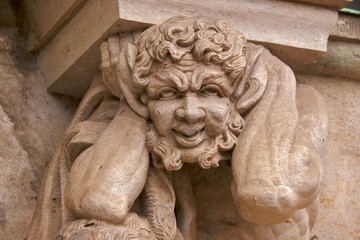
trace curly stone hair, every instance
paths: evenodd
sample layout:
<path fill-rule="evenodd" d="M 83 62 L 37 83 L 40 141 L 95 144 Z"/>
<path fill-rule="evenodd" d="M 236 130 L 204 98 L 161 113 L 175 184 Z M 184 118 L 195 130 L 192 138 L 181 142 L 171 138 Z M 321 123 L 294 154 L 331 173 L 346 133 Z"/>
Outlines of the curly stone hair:
<path fill-rule="evenodd" d="M 208 20 L 180 16 L 171 18 L 163 23 L 152 27 L 143 32 L 138 42 L 138 53 L 133 70 L 133 78 L 136 85 L 144 88 L 149 82 L 148 76 L 152 74 L 152 69 L 154 64 L 162 62 L 169 57 L 173 62 L 178 62 L 186 55 L 191 55 L 196 61 L 203 62 L 208 65 L 212 64 L 221 65 L 224 72 L 230 76 L 233 85 L 236 85 L 243 75 L 246 63 L 246 55 L 247 51 L 246 44 L 246 40 L 243 35 L 230 29 L 223 21 L 217 20 Z"/>

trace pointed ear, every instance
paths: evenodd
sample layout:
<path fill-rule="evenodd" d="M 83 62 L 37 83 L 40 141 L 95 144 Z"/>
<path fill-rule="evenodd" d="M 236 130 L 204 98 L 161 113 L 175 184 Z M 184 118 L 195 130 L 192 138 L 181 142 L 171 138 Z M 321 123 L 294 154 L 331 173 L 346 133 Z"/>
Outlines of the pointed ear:
<path fill-rule="evenodd" d="M 247 61 L 247 66 L 243 77 L 235 90 L 234 95 L 235 99 L 237 99 L 235 107 L 239 114 L 244 114 L 253 106 L 258 102 L 264 93 L 267 84 L 268 78 L 267 70 L 262 58 L 259 58 L 259 55 L 263 52 L 263 48 L 256 48 L 254 52 L 251 56 Z M 236 97 L 237 94 L 240 97 Z"/>
<path fill-rule="evenodd" d="M 132 109 L 138 114 L 144 118 L 149 118 L 149 114 L 146 105 L 144 105 L 140 98 L 141 94 L 138 87 L 134 83 L 132 79 L 132 71 L 135 63 L 138 50 L 136 46 L 132 43 L 124 44 L 120 51 L 117 72 L 118 80 L 120 88 L 127 102 Z"/>

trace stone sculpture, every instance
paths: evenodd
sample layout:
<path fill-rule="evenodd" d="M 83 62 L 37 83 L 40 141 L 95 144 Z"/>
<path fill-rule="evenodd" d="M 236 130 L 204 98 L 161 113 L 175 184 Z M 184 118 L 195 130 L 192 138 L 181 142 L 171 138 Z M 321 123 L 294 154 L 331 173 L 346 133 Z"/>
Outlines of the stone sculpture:
<path fill-rule="evenodd" d="M 174 17 L 141 33 L 124 34 L 110 37 L 101 45 L 102 73 L 97 76 L 83 99 L 73 120 L 49 167 L 41 189 L 29 239 L 252 239 L 309 239 L 311 229 L 316 219 L 317 201 L 322 174 L 321 155 L 327 132 L 327 117 L 321 97 L 314 89 L 306 86 L 297 86 L 292 70 L 264 48 L 247 42 L 241 34 L 230 29 L 224 22 L 187 17 Z"/>

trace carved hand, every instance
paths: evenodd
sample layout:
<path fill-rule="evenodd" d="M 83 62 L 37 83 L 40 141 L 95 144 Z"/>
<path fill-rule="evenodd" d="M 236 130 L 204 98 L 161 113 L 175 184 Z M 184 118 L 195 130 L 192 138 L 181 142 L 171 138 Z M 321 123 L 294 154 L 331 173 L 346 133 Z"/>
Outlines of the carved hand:
<path fill-rule="evenodd" d="M 103 81 L 112 94 L 119 97 L 119 96 L 121 92 L 118 82 L 117 73 L 117 68 L 119 60 L 120 49 L 119 36 L 115 35 L 110 37 L 100 45 L 101 57 L 101 66 L 103 77 Z"/>

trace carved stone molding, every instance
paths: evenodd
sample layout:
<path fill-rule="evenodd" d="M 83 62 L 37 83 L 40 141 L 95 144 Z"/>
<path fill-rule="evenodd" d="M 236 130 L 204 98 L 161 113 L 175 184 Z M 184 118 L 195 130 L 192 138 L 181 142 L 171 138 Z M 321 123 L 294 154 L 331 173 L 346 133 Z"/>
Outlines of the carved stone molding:
<path fill-rule="evenodd" d="M 153 1 L 101 0 L 76 1 L 72 0 L 64 1 L 58 6 L 49 1 L 38 2 L 41 11 L 37 11 L 36 5 L 32 5 L 32 0 L 27 0 L 29 11 L 32 21 L 32 32 L 29 39 L 30 47 L 35 46 L 33 42 L 38 42 L 37 46 L 31 48 L 39 50 L 38 63 L 39 67 L 43 74 L 48 90 L 77 97 L 82 97 L 95 74 L 99 61 L 99 45 L 106 38 L 116 32 L 129 32 L 144 29 L 151 25 L 159 23 L 170 17 L 177 15 L 194 16 L 207 16 L 215 18 L 225 18 L 235 28 L 244 33 L 248 40 L 266 46 L 277 56 L 295 69 L 301 68 L 325 52 L 329 34 L 337 19 L 337 9 L 348 1 L 327 2 L 321 1 L 320 5 L 312 5 L 313 1 L 286 1 L 264 0 L 254 2 L 249 0 L 236 1 L 232 0 L 219 2 L 214 0 L 208 1 L 169 1 L 161 0 Z M 45 10 L 51 12 L 54 8 L 58 9 L 55 15 L 45 20 L 42 14 Z"/>
<path fill-rule="evenodd" d="M 310 64 L 304 68 L 301 72 L 309 74 L 316 74 L 320 75 L 353 79 L 360 81 L 360 45 L 359 47 L 360 39 L 360 20 L 359 16 L 340 13 L 339 18 L 336 25 L 332 31 L 328 41 L 327 52 L 320 57 L 316 59 Z"/>

